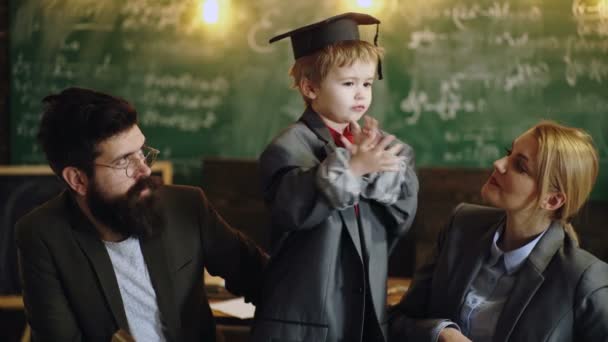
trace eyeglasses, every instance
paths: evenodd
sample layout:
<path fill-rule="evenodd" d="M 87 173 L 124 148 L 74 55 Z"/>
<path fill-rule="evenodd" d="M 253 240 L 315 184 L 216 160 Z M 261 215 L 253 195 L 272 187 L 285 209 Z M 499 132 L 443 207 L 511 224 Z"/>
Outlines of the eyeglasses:
<path fill-rule="evenodd" d="M 151 147 L 144 145 L 140 150 L 124 157 L 112 164 L 95 163 L 94 165 L 106 167 L 118 170 L 124 169 L 128 178 L 130 178 L 134 176 L 136 170 L 140 167 L 140 163 L 142 163 L 149 167 L 153 165 L 160 151 Z"/>

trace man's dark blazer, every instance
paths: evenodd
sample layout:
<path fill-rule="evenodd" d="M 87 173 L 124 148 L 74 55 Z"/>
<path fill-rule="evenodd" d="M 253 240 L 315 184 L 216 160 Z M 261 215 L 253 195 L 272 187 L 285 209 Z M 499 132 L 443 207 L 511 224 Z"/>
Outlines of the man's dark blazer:
<path fill-rule="evenodd" d="M 21 219 L 15 226 L 27 319 L 31 327 L 33 341 L 108 341 L 119 328 L 130 331 L 110 258 L 92 223 L 82 213 L 71 194 L 64 192 Z M 256 300 L 266 260 L 266 255 L 244 236 L 228 226 L 211 206 L 199 188 L 181 186 L 163 186 L 158 191 L 158 209 L 166 217 L 161 235 L 140 241 L 142 252 L 157 298 L 164 333 L 168 341 L 215 341 L 215 325 L 202 282 L 204 266 L 212 274 L 224 277 L 228 289 L 237 294 L 244 294 L 248 300 Z"/>
<path fill-rule="evenodd" d="M 412 148 L 406 145 L 402 153 L 408 160 L 406 179 L 400 187 L 398 200 L 391 205 L 360 197 L 358 203 L 359 217 L 353 206 L 340 210 L 333 207 L 315 183 L 320 163 L 337 150 L 331 134 L 317 113 L 308 109 L 299 120 L 276 138 L 259 158 L 265 199 L 270 203 L 274 240 L 272 257 L 267 270 L 261 302 L 256 309 L 256 316 L 251 340 L 256 342 L 277 341 L 360 341 L 365 311 L 372 312 L 375 319 L 367 321 L 368 329 L 382 330 L 380 340 L 385 340 L 387 324 L 386 286 L 388 255 L 398 240 L 411 226 L 417 206 L 418 180 L 413 168 L 414 158 Z"/>
<path fill-rule="evenodd" d="M 555 221 L 536 245 L 518 272 L 516 281 L 499 317 L 493 341 L 608 341 L 608 265 L 577 246 L 564 231 L 560 223 Z M 488 252 L 495 232 L 505 221 L 504 211 L 498 209 L 466 204 L 462 204 L 456 208 L 449 224 L 440 234 L 436 248 L 430 261 L 416 272 L 411 288 L 402 300 L 391 313 L 391 329 L 393 341 L 431 341 L 431 330 L 442 318 L 458 322 L 459 311 L 467 290 L 479 271 Z"/>

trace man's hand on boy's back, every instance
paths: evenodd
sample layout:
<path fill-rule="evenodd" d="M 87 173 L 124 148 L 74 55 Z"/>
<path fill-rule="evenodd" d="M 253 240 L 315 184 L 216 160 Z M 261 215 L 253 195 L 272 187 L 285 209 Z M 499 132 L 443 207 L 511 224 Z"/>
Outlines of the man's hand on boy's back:
<path fill-rule="evenodd" d="M 349 169 L 356 176 L 362 176 L 373 172 L 394 171 L 399 171 L 400 164 L 405 158 L 399 155 L 405 145 L 399 143 L 395 144 L 389 148 L 388 146 L 396 139 L 393 135 L 382 136 L 377 127 L 377 122 L 375 119 L 365 116 L 365 125 L 363 129 L 355 122 L 351 122 L 351 129 L 354 139 L 353 143 L 342 137 L 342 141 L 351 154 Z"/>

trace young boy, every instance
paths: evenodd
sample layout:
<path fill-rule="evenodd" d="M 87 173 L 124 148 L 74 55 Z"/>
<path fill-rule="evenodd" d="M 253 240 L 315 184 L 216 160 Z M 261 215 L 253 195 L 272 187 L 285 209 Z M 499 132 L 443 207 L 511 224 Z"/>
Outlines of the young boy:
<path fill-rule="evenodd" d="M 374 119 L 368 118 L 362 130 L 356 123 L 365 113 L 371 102 L 371 87 L 377 73 L 381 56 L 381 48 L 359 39 L 358 25 L 379 24 L 377 19 L 364 14 L 348 13 L 274 37 L 271 42 L 290 36 L 296 61 L 290 72 L 306 103 L 306 109 L 300 119 L 280 134 L 259 157 L 265 199 L 270 206 L 272 217 L 273 253 L 266 276 L 261 302 L 258 306 L 252 334 L 252 341 L 386 341 L 386 284 L 388 255 L 398 240 L 411 226 L 417 203 L 418 181 L 413 169 L 413 152 L 411 148 L 380 132 Z"/>

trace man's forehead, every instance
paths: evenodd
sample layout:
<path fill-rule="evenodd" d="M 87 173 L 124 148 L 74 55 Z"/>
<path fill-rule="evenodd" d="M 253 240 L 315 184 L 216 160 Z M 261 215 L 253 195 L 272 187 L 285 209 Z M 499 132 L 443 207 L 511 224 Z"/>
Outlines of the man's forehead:
<path fill-rule="evenodd" d="M 109 158 L 112 158 L 120 155 L 138 150 L 145 143 L 145 137 L 137 125 L 135 125 L 130 128 L 106 139 L 99 143 L 97 149 L 101 156 L 105 156 Z"/>

